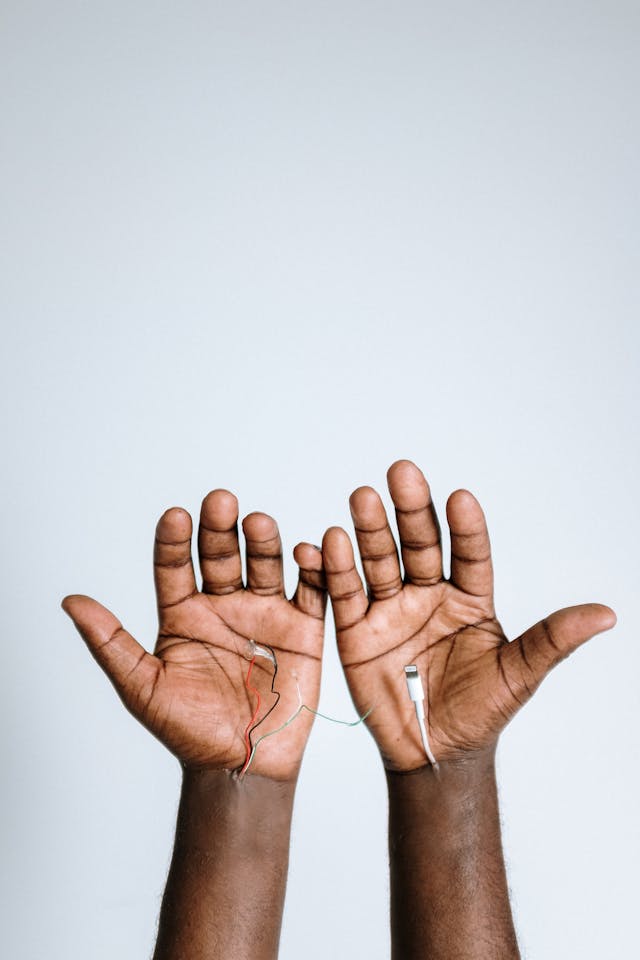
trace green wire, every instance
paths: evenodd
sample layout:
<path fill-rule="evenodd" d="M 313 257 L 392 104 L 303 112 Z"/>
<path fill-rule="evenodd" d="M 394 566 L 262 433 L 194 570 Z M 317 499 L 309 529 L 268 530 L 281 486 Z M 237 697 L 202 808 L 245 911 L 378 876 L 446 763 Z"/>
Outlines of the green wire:
<path fill-rule="evenodd" d="M 244 772 L 244 776 L 248 772 L 258 747 L 262 741 L 282 731 L 294 721 L 304 709 L 316 716 L 329 721 L 335 723 L 349 727 L 354 727 L 362 723 L 369 716 L 373 709 L 373 706 L 361 717 L 354 721 L 350 722 L 332 718 L 309 707 L 305 704 L 301 704 L 290 718 L 278 728 L 263 735 L 258 739 L 254 745 Z"/>

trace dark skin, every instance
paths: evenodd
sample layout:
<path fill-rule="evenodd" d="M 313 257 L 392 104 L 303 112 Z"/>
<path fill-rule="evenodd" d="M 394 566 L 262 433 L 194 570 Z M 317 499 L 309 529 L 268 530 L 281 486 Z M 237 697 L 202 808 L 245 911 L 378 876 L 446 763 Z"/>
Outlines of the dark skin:
<path fill-rule="evenodd" d="M 504 726 L 554 665 L 592 635 L 613 626 L 615 614 L 597 603 L 558 611 L 509 643 L 494 614 L 488 537 L 481 508 L 468 491 L 453 493 L 446 508 L 452 541 L 451 579 L 443 578 L 438 524 L 425 479 L 415 465 L 401 460 L 389 470 L 389 488 L 396 507 L 404 571 L 402 579 L 396 545 L 378 495 L 370 488 L 358 489 L 350 499 L 368 590 L 365 595 L 347 533 L 332 527 L 323 543 L 325 570 L 334 610 L 340 654 L 354 702 L 362 714 L 374 708 L 366 721 L 381 751 L 389 788 L 392 932 L 394 958 L 510 960 L 519 956 L 509 905 L 500 837 L 494 765 L 495 744 Z M 253 641 L 277 653 L 281 698 L 260 731 L 275 731 L 298 707 L 297 683 L 307 706 L 317 707 L 325 596 L 321 551 L 305 543 L 294 551 L 301 577 L 291 602 L 284 595 L 280 538 L 273 519 L 253 513 L 242 523 L 247 544 L 247 578 L 244 586 L 237 531 L 238 503 L 230 492 L 217 490 L 203 501 L 198 540 L 203 587 L 198 592 L 191 557 L 191 519 L 183 509 L 169 510 L 158 523 L 154 559 L 160 628 L 154 655 L 147 653 L 108 610 L 88 597 L 70 596 L 62 603 L 129 710 L 179 758 L 184 774 L 173 859 L 163 902 L 155 960 L 226 957 L 267 959 L 276 956 L 286 879 L 291 813 L 297 775 L 312 720 L 306 711 L 286 729 L 260 743 L 249 772 L 238 775 L 246 758 L 245 733 L 259 688 L 263 705 L 259 720 L 276 701 L 271 691 L 272 664 L 257 656 L 250 690 L 246 679 Z M 425 762 L 413 706 L 407 697 L 403 667 L 416 663 L 427 687 L 429 737 L 440 766 L 438 776 Z"/>
<path fill-rule="evenodd" d="M 268 658 L 256 656 L 248 690 L 246 677 L 253 651 L 250 640 L 276 653 L 280 699 L 252 739 L 279 728 L 298 706 L 296 681 L 306 704 L 315 709 L 319 696 L 325 596 L 320 550 L 301 542 L 293 552 L 299 567 L 299 582 L 293 599 L 285 597 L 280 536 L 274 519 L 256 512 L 243 520 L 247 562 L 244 585 L 237 527 L 238 505 L 233 493 L 216 489 L 203 500 L 198 541 L 202 586 L 198 591 L 191 555 L 192 522 L 188 512 L 176 507 L 166 512 L 158 522 L 154 552 L 154 569 L 160 627 L 154 653 L 148 653 L 103 606 L 86 596 L 68 596 L 62 603 L 97 661 L 106 672 L 128 710 L 179 758 L 184 774 L 173 859 L 163 902 L 154 960 L 202 960 L 232 956 L 241 960 L 270 960 L 277 955 L 288 860 L 291 813 L 297 777 L 313 718 L 306 710 L 290 726 L 259 744 L 247 773 L 238 775 L 246 760 L 245 732 L 256 706 L 256 689 L 261 697 L 260 720 L 277 701 L 271 690 L 273 666 Z"/>
<path fill-rule="evenodd" d="M 489 538 L 481 506 L 467 490 L 455 491 L 446 503 L 452 556 L 450 579 L 444 579 L 440 532 L 428 485 L 421 471 L 410 461 L 397 461 L 388 472 L 389 489 L 396 511 L 403 575 L 398 550 L 380 497 L 370 486 L 353 492 L 350 503 L 367 592 L 356 569 L 353 548 L 345 530 L 329 528 L 323 540 L 323 561 L 333 608 L 340 656 L 354 704 L 361 715 L 373 708 L 366 722 L 380 750 L 388 782 L 390 811 L 391 914 L 393 957 L 404 960 L 515 960 L 519 955 L 510 908 L 500 838 L 494 759 L 498 736 L 552 668 L 593 635 L 613 627 L 616 615 L 606 605 L 588 604 L 553 612 L 513 641 L 507 639 L 495 615 Z M 427 732 L 440 772 L 427 765 L 413 706 L 407 694 L 404 666 L 417 664 L 425 687 Z"/>

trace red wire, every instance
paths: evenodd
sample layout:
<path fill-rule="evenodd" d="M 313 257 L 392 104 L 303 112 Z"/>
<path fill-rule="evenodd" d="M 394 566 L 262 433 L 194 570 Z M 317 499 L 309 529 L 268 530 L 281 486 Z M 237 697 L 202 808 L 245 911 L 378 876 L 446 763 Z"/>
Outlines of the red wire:
<path fill-rule="evenodd" d="M 261 702 L 260 694 L 258 690 L 250 685 L 250 679 L 253 666 L 255 662 L 255 657 L 253 657 L 250 662 L 245 681 L 245 685 L 248 691 L 256 695 L 256 704 L 254 712 L 244 732 L 245 753 L 245 761 L 239 775 L 243 775 L 248 766 L 251 755 L 251 746 L 249 738 L 249 734 L 256 720 L 260 710 Z"/>

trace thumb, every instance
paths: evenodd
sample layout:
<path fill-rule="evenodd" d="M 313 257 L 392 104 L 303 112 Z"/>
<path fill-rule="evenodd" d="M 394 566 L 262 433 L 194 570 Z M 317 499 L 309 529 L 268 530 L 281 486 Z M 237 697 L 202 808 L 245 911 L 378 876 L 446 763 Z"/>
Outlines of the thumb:
<path fill-rule="evenodd" d="M 147 690 L 150 697 L 157 680 L 160 667 L 159 661 L 148 653 L 144 649 L 122 625 L 112 613 L 95 600 L 81 595 L 69 595 L 62 602 L 62 608 L 70 617 L 94 657 L 110 679 L 127 706 L 136 705 Z"/>
<path fill-rule="evenodd" d="M 616 615 L 612 609 L 605 605 L 592 603 L 565 608 L 553 613 L 530 628 L 504 648 L 506 666 L 509 661 L 519 660 L 519 668 L 526 667 L 527 672 L 533 679 L 536 685 L 542 681 L 552 668 L 592 637 L 613 627 L 616 622 Z"/>

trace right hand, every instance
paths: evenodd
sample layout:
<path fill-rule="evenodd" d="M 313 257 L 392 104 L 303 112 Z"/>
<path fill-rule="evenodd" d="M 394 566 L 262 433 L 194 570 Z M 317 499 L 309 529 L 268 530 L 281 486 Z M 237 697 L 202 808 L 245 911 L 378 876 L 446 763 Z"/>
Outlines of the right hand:
<path fill-rule="evenodd" d="M 234 494 L 216 489 L 203 500 L 198 541 L 203 582 L 202 592 L 197 587 L 191 555 L 192 520 L 186 510 L 171 508 L 161 517 L 156 530 L 154 569 L 159 615 L 159 631 L 154 654 L 148 653 L 106 608 L 87 596 L 68 595 L 62 605 L 129 710 L 188 767 L 234 770 L 242 768 L 246 758 L 245 732 L 257 700 L 246 686 L 250 640 L 274 649 L 278 667 L 275 688 L 282 696 L 266 723 L 255 731 L 253 740 L 284 723 L 298 708 L 297 683 L 307 706 L 318 707 L 326 596 L 320 551 L 308 543 L 299 544 L 293 553 L 299 566 L 299 584 L 292 600 L 285 598 L 280 537 L 275 520 L 262 513 L 249 514 L 242 523 L 247 547 L 247 584 L 243 585 L 237 526 L 238 504 Z M 263 741 L 248 772 L 277 780 L 295 780 L 313 718 L 306 710 L 288 728 Z M 269 660 L 256 657 L 249 684 L 260 690 L 262 705 L 258 721 L 275 702 L 271 689 L 273 666 Z"/>

